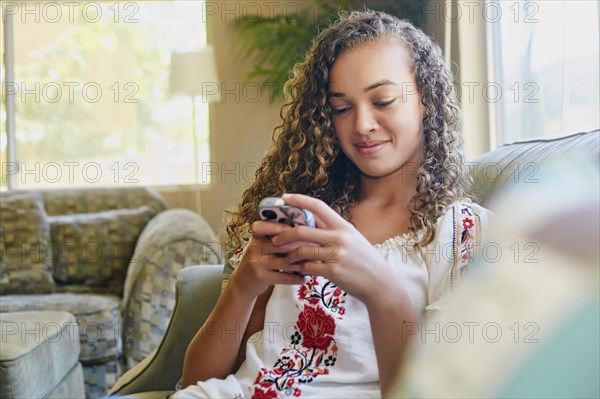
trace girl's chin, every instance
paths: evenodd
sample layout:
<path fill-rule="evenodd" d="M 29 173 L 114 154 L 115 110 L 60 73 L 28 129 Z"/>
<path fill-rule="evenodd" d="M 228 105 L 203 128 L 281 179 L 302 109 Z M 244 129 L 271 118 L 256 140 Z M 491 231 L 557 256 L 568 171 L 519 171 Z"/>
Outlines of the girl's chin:
<path fill-rule="evenodd" d="M 374 179 L 385 177 L 391 174 L 391 172 L 385 170 L 373 168 L 359 168 L 360 171 L 362 176 L 367 178 Z"/>
<path fill-rule="evenodd" d="M 401 179 L 404 184 L 410 180 L 412 180 L 409 176 L 414 176 L 416 177 L 418 169 L 418 164 L 407 163 L 403 165 L 393 168 L 389 168 L 376 167 L 365 165 L 359 165 L 358 168 L 362 176 L 366 178 L 375 179 L 396 176 Z"/>

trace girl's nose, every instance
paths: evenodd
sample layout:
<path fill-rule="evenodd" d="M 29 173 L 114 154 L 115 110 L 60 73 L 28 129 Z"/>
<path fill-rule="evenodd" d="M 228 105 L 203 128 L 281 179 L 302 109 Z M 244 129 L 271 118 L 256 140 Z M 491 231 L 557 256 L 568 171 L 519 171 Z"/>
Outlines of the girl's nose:
<path fill-rule="evenodd" d="M 371 111 L 365 107 L 357 107 L 355 114 L 355 118 L 354 125 L 356 134 L 365 135 L 371 133 L 376 129 L 377 123 L 375 117 Z"/>

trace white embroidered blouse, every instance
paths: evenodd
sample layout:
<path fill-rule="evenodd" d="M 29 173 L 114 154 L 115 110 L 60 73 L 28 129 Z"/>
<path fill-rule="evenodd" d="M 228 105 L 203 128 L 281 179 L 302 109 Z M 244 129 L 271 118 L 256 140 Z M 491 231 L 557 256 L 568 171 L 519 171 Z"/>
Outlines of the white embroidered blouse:
<path fill-rule="evenodd" d="M 246 359 L 238 371 L 224 379 L 211 379 L 200 382 L 176 393 L 172 398 L 219 398 L 352 397 L 369 398 L 381 397 L 376 358 L 367 309 L 363 303 L 345 293 L 333 283 L 322 277 L 314 276 L 301 285 L 276 285 L 266 307 L 264 328 L 249 338 L 246 351 Z M 441 309 L 444 298 L 458 282 L 469 263 L 474 260 L 481 238 L 481 226 L 487 224 L 490 214 L 488 210 L 470 202 L 456 202 L 438 220 L 435 240 L 419 251 L 414 250 L 414 241 L 402 236 L 394 237 L 374 246 L 385 258 L 394 271 L 401 277 L 415 312 L 422 316 L 427 310 Z M 398 331 L 398 340 L 415 331 L 416 326 L 410 326 L 411 331 Z M 230 260 L 234 268 L 241 256 L 241 251 Z M 241 339 L 242 331 L 233 330 L 222 334 L 238 334 Z"/>

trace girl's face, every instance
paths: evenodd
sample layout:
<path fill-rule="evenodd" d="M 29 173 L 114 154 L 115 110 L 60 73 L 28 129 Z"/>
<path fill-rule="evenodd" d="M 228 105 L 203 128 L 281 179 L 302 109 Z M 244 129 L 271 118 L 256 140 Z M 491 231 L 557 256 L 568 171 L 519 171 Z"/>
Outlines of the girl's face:
<path fill-rule="evenodd" d="M 336 134 L 342 150 L 345 154 L 359 169 L 365 177 L 378 178 L 394 175 L 405 178 L 409 175 L 415 175 L 418 168 L 424 159 L 422 131 L 422 120 L 425 108 L 421 103 L 414 76 L 410 71 L 408 53 L 400 43 L 389 39 L 385 39 L 372 43 L 363 43 L 338 56 L 330 71 L 329 103 L 333 111 L 332 117 Z"/>

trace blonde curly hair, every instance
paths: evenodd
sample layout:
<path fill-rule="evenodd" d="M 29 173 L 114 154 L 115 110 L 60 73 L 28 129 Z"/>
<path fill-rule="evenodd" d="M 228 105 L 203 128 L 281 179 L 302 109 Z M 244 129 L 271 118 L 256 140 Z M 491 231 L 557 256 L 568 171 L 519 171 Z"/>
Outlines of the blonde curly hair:
<path fill-rule="evenodd" d="M 425 113 L 422 121 L 424 140 L 424 161 L 418 168 L 416 195 L 410 200 L 409 209 L 411 213 L 409 232 L 414 239 L 422 228 L 424 233 L 416 246 L 425 246 L 434 239 L 436 221 L 450 204 L 465 195 L 467 184 L 462 152 L 462 137 L 460 133 L 460 111 L 451 73 L 446 66 L 441 50 L 428 36 L 408 22 L 381 12 L 369 11 L 355 11 L 345 14 L 317 36 L 304 61 L 295 65 L 294 75 L 285 85 L 286 101 L 280 113 L 283 123 L 273 131 L 273 142 L 256 173 L 254 181 L 244 193 L 233 211 L 227 212 L 231 217 L 226 227 L 228 238 L 226 245 L 230 248 L 240 247 L 249 236 L 251 223 L 258 219 L 257 208 L 261 198 L 289 193 L 301 193 L 321 199 L 346 219 L 351 221 L 349 209 L 357 202 L 360 189 L 359 172 L 340 149 L 333 126 L 331 108 L 328 102 L 330 71 L 338 55 L 360 44 L 386 38 L 398 39 L 408 51 L 411 61 L 410 69 L 414 75 Z"/>

